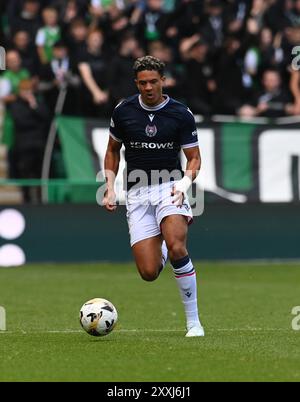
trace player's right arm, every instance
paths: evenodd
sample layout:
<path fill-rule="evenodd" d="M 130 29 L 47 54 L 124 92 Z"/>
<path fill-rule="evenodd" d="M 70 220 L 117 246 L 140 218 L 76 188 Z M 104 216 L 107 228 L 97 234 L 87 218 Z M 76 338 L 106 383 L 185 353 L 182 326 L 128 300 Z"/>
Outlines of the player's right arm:
<path fill-rule="evenodd" d="M 291 70 L 290 86 L 290 90 L 294 98 L 294 103 L 292 111 L 295 115 L 300 113 L 300 71 Z"/>
<path fill-rule="evenodd" d="M 118 172 L 120 159 L 120 151 L 122 146 L 121 142 L 117 141 L 110 135 L 106 153 L 105 158 L 104 165 L 106 181 L 106 189 L 103 200 L 103 204 L 107 210 L 111 212 L 116 209 L 116 197 L 114 189 L 115 178 L 116 178 Z"/>

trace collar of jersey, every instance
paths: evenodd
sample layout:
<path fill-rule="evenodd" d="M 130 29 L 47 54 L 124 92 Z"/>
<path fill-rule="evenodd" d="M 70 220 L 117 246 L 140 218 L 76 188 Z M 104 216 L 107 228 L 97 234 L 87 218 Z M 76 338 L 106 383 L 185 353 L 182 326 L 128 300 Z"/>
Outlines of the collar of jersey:
<path fill-rule="evenodd" d="M 152 107 L 145 105 L 142 101 L 141 95 L 139 95 L 139 100 L 140 106 L 144 109 L 148 111 L 157 111 L 163 108 L 169 102 L 170 98 L 168 95 L 162 95 L 167 98 L 163 101 L 163 102 L 156 106 Z"/>

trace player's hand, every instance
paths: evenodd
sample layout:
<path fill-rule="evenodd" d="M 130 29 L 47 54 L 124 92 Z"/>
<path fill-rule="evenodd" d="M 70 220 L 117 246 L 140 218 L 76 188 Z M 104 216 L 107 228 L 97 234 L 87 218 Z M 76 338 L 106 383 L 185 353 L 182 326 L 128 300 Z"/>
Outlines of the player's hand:
<path fill-rule="evenodd" d="M 184 192 L 180 191 L 181 190 L 176 190 L 176 186 L 175 185 L 172 187 L 171 194 L 172 198 L 173 196 L 172 204 L 176 205 L 177 207 L 181 207 L 183 204 L 185 196 L 184 197 Z"/>
<path fill-rule="evenodd" d="M 182 179 L 178 181 L 172 186 L 171 195 L 173 198 L 172 204 L 176 205 L 177 207 L 181 207 L 183 204 L 186 195 L 188 190 L 192 184 L 192 180 L 188 175 L 184 175 Z"/>
<path fill-rule="evenodd" d="M 111 212 L 115 211 L 117 207 L 116 202 L 116 195 L 114 191 L 112 190 L 106 190 L 104 194 L 103 202 L 102 202 L 107 211 Z"/>

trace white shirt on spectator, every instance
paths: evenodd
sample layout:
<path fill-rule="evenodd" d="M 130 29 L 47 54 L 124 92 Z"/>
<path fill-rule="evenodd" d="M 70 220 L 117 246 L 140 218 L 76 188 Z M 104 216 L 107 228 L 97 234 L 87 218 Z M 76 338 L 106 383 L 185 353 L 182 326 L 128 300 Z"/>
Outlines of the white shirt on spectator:
<path fill-rule="evenodd" d="M 5 97 L 11 94 L 11 85 L 9 80 L 7 79 L 0 79 L 0 99 Z"/>
<path fill-rule="evenodd" d="M 103 6 L 103 1 L 101 0 L 91 0 L 91 3 L 92 7 L 98 8 Z M 124 0 L 115 0 L 115 2 L 118 8 L 120 9 L 124 9 Z"/>
<path fill-rule="evenodd" d="M 35 42 L 36 46 L 44 46 L 46 42 L 46 32 L 45 28 L 40 28 L 37 33 Z M 56 33 L 58 28 L 57 27 L 53 27 L 53 28 L 48 27 L 48 31 L 50 32 L 52 31 L 54 35 Z"/>

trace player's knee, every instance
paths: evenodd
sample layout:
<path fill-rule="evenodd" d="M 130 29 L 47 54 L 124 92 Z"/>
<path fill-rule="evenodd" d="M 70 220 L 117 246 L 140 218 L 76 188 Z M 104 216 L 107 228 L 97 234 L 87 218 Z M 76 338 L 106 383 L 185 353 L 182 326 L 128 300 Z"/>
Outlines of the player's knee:
<path fill-rule="evenodd" d="M 139 272 L 142 279 L 146 281 L 151 282 L 157 279 L 159 274 L 159 270 L 156 270 L 151 267 L 142 267 L 144 268 L 139 268 Z"/>
<path fill-rule="evenodd" d="M 152 282 L 156 280 L 158 276 L 159 275 L 155 274 L 150 273 L 152 274 L 145 273 L 141 273 L 141 275 L 142 279 L 148 282 Z"/>
<path fill-rule="evenodd" d="M 187 250 L 185 246 L 179 242 L 174 242 L 168 245 L 168 251 L 169 257 L 171 261 L 176 261 L 186 256 L 187 254 Z"/>

